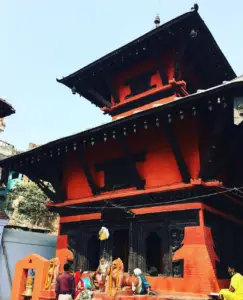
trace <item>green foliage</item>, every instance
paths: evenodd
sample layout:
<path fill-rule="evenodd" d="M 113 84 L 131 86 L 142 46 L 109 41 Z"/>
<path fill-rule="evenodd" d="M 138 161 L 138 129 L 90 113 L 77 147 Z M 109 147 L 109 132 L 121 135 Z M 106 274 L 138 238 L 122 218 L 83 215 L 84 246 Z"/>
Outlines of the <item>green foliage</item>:
<path fill-rule="evenodd" d="M 49 199 L 38 187 L 35 183 L 31 182 L 21 182 L 14 187 L 8 194 L 5 203 L 5 209 L 11 216 L 16 208 L 17 214 L 19 220 L 26 220 L 33 225 L 43 227 L 47 227 L 52 230 L 55 221 L 57 217 L 57 215 L 51 212 L 46 208 L 45 204 Z"/>

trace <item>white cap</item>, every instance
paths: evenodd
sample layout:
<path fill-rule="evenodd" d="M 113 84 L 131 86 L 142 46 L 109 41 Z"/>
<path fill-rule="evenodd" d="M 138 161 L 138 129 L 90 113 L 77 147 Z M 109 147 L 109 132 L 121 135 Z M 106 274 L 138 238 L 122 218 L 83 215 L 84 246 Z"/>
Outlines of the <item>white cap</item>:
<path fill-rule="evenodd" d="M 137 268 L 136 269 L 135 268 L 133 272 L 135 276 L 140 276 L 142 273 L 141 269 Z"/>

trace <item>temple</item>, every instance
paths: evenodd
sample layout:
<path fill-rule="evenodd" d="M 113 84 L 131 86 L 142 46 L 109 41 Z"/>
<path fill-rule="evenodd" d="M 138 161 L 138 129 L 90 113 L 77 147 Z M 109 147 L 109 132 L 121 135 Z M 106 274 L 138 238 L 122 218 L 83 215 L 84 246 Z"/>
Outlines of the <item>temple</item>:
<path fill-rule="evenodd" d="M 109 261 L 119 258 L 124 262 L 124 272 L 130 272 L 139 267 L 146 275 L 153 289 L 160 295 L 191 295 L 203 297 L 228 285 L 227 264 L 233 259 L 238 262 L 238 271 L 243 270 L 243 262 L 239 258 L 243 252 L 243 202 L 241 189 L 243 185 L 243 162 L 241 158 L 243 129 L 242 115 L 243 99 L 243 77 L 237 77 L 196 9 L 161 25 L 156 17 L 156 28 L 135 40 L 72 74 L 57 81 L 68 87 L 72 93 L 82 96 L 112 117 L 112 122 L 49 143 L 4 160 L 0 164 L 7 173 L 11 170 L 25 175 L 37 184 L 50 198 L 48 208 L 60 215 L 60 225 L 57 249 L 57 256 L 63 248 L 71 250 L 74 257 L 74 267 L 89 271 L 96 270 L 101 255 Z M 101 241 L 97 238 L 101 226 L 108 228 L 110 235 L 108 240 Z M 48 187 L 42 182 L 50 182 L 53 188 Z"/>

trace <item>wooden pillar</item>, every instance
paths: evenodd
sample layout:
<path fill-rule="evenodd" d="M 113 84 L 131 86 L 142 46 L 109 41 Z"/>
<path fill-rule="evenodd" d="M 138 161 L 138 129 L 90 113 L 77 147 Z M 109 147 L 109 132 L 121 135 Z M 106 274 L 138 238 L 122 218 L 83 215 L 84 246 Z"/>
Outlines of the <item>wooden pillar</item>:
<path fill-rule="evenodd" d="M 162 257 L 163 263 L 163 275 L 167 276 L 171 276 L 172 272 L 172 261 L 170 245 L 170 237 L 169 226 L 169 222 L 168 220 L 164 220 L 164 224 L 162 236 L 163 236 L 162 242 L 163 258 Z"/>
<path fill-rule="evenodd" d="M 138 248 L 137 259 L 137 267 L 141 269 L 144 273 L 145 272 L 147 271 L 146 260 L 146 247 L 145 234 L 144 227 L 143 229 L 140 225 L 137 233 L 138 239 L 137 244 Z"/>
<path fill-rule="evenodd" d="M 87 232 L 83 231 L 82 231 L 79 236 L 80 237 L 79 248 L 78 246 L 79 254 L 79 260 L 78 264 L 82 270 L 87 271 L 85 270 L 89 270 L 89 263 L 87 258 L 88 256 L 88 249 L 87 249 L 89 234 Z"/>
<path fill-rule="evenodd" d="M 134 222 L 130 222 L 129 227 L 129 252 L 128 265 L 128 269 L 129 273 L 133 273 L 133 271 L 138 265 L 138 251 L 137 247 L 138 241 L 138 226 Z"/>

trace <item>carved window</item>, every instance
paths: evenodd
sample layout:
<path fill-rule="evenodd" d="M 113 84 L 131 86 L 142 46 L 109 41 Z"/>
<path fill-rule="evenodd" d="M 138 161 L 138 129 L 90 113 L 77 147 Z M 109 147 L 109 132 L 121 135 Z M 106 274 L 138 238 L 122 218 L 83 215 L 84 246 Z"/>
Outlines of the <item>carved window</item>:
<path fill-rule="evenodd" d="M 174 228 L 172 229 L 171 230 L 171 245 L 172 255 L 174 255 L 174 253 L 182 247 L 182 242 L 184 238 L 184 229 L 182 228 Z"/>
<path fill-rule="evenodd" d="M 104 173 L 104 187 L 101 188 L 101 190 L 106 191 L 110 191 L 120 189 L 127 188 L 135 186 L 133 177 L 132 176 L 130 166 L 125 157 L 121 157 L 113 160 L 107 161 L 103 163 L 96 166 L 96 171 L 103 171 Z M 141 153 L 140 153 L 133 156 L 133 159 L 135 163 L 140 161 L 144 161 L 145 155 Z"/>
<path fill-rule="evenodd" d="M 12 175 L 12 179 L 18 179 L 19 177 L 19 173 L 15 172 L 13 172 Z"/>
<path fill-rule="evenodd" d="M 184 260 L 177 260 L 172 262 L 172 276 L 176 278 L 180 278 L 184 277 Z"/>
<path fill-rule="evenodd" d="M 152 72 L 149 72 L 151 73 L 146 73 L 138 76 L 134 78 L 127 80 L 125 84 L 129 86 L 131 91 L 131 93 L 130 94 L 126 96 L 126 99 L 130 98 L 136 95 L 144 92 L 156 87 L 156 85 L 151 85 L 151 77 L 156 73 Z"/>

